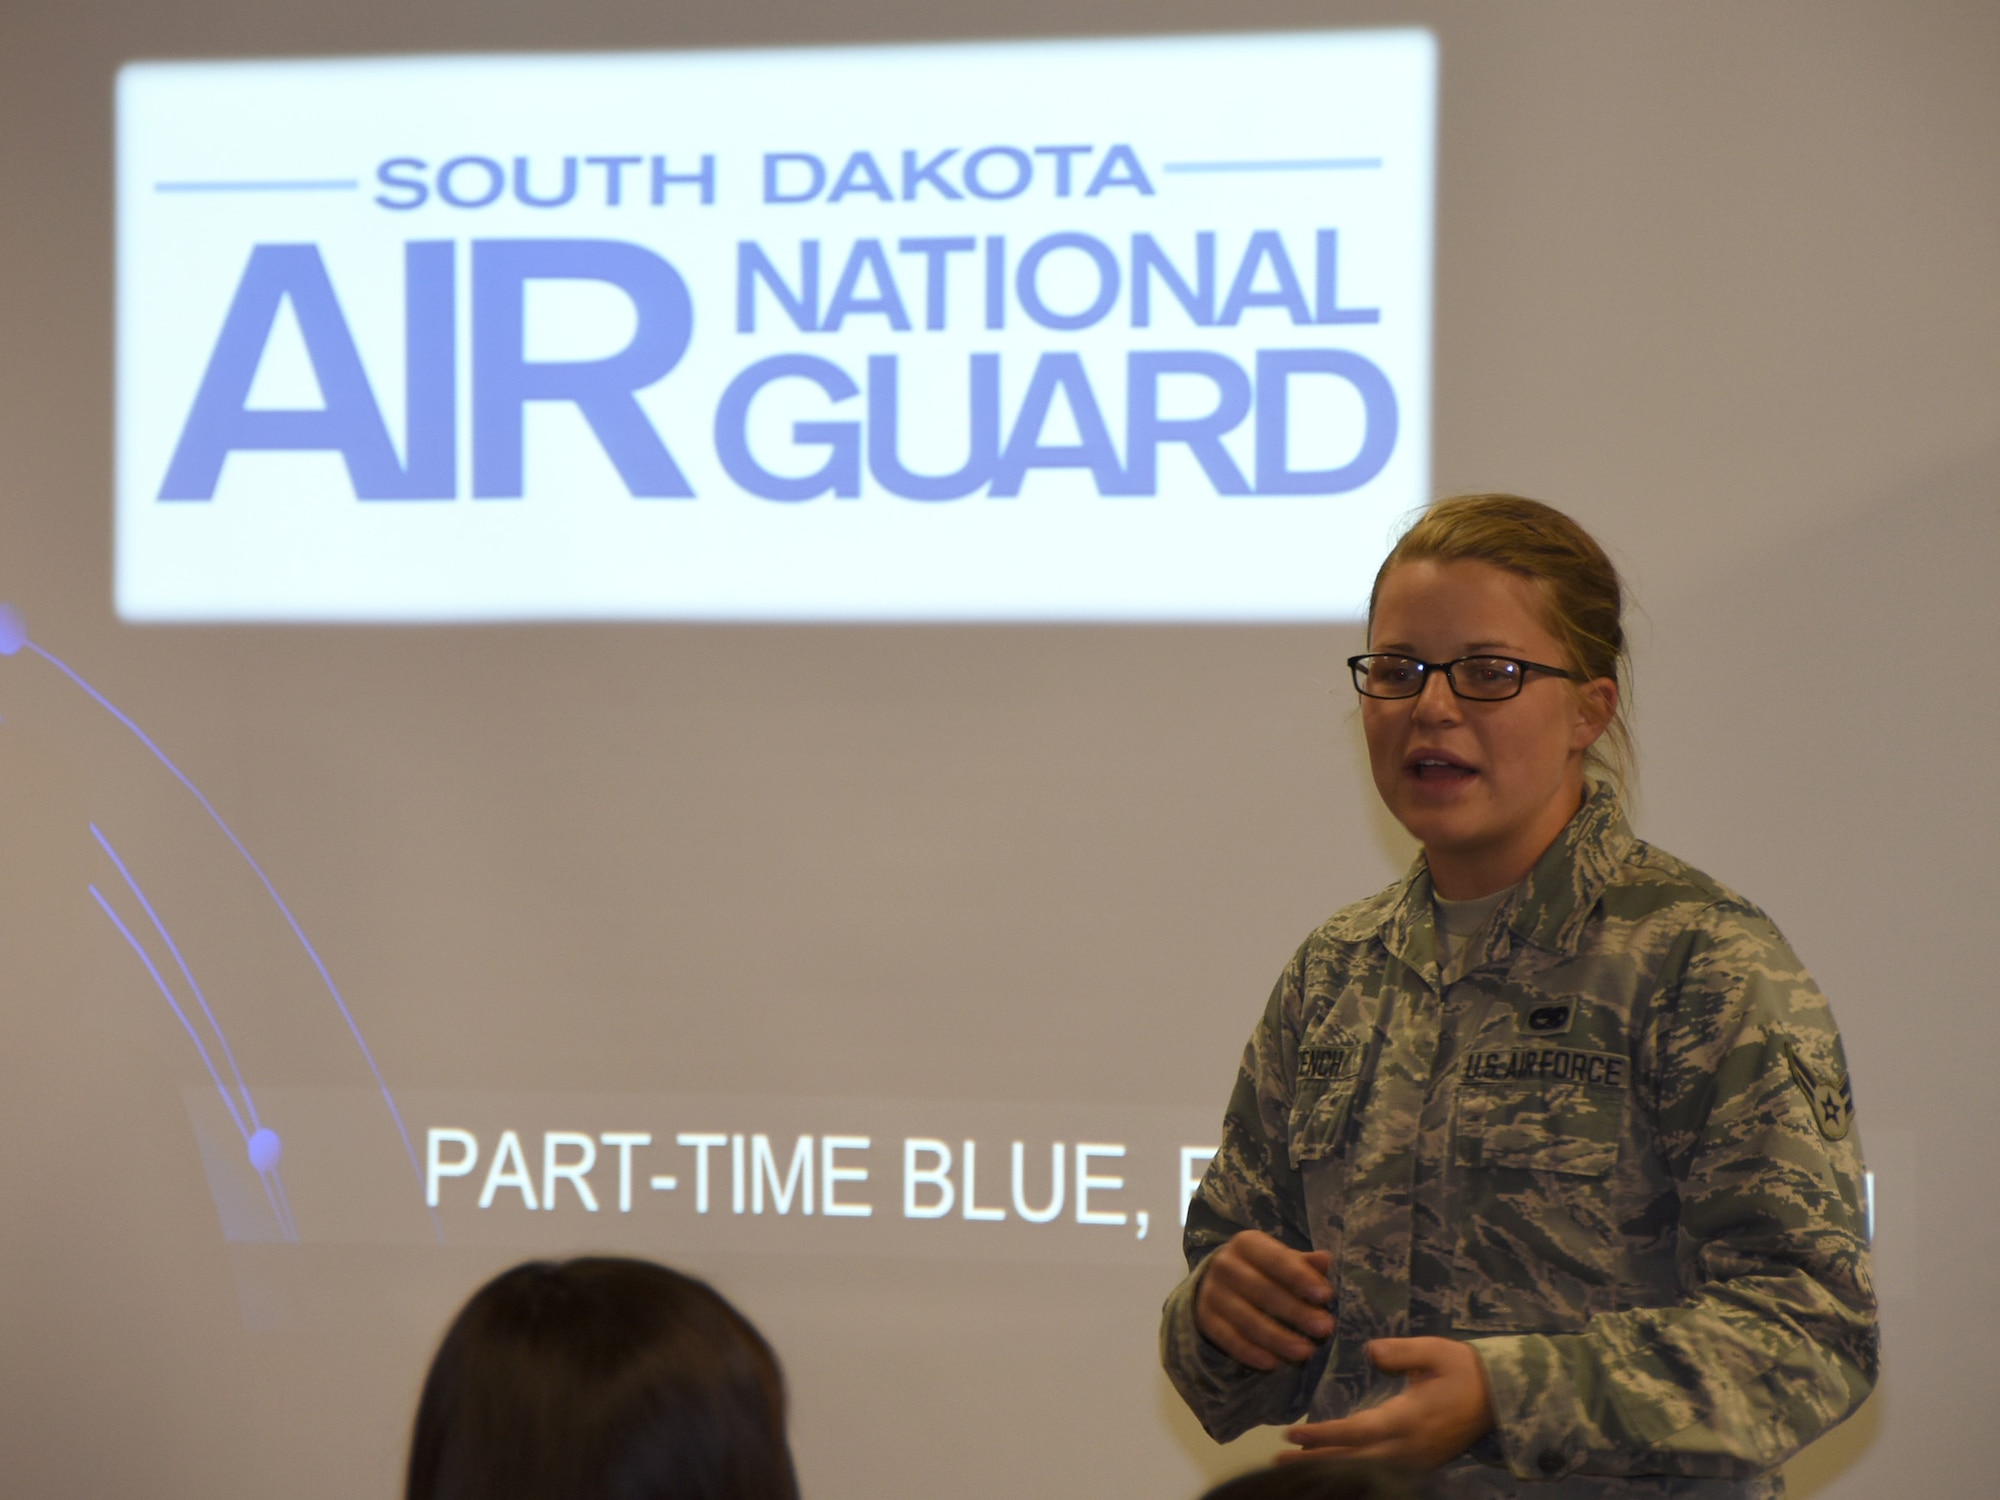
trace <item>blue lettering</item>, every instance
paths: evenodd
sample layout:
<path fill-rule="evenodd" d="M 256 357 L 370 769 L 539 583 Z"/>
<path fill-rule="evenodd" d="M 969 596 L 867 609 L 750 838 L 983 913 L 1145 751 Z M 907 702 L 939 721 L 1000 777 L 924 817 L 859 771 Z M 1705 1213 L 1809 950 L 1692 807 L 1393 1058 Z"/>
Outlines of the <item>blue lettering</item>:
<path fill-rule="evenodd" d="M 894 202 L 893 192 L 870 151 L 854 151 L 843 166 L 827 199 L 829 203 L 838 202 L 851 193 L 868 193 L 885 202 Z"/>
<path fill-rule="evenodd" d="M 506 188 L 507 174 L 497 161 L 482 156 L 460 156 L 445 163 L 438 171 L 437 191 L 440 198 L 456 208 L 482 208 L 496 201 Z M 461 196 L 455 184 L 461 169 L 468 167 L 477 168 L 486 178 L 485 191 L 469 196 Z"/>
<path fill-rule="evenodd" d="M 702 154 L 700 168 L 692 173 L 673 173 L 668 170 L 667 156 L 655 154 L 650 160 L 651 195 L 650 199 L 652 206 L 662 206 L 667 202 L 669 184 L 699 184 L 702 204 L 709 205 L 715 201 L 716 179 L 715 157 L 711 154 Z"/>
<path fill-rule="evenodd" d="M 429 189 L 421 176 L 399 176 L 394 169 L 408 168 L 421 175 L 427 166 L 423 158 L 397 157 L 385 161 L 378 166 L 377 177 L 385 188 L 407 192 L 410 196 L 399 200 L 380 193 L 373 199 L 378 205 L 395 210 L 407 211 L 421 206 L 429 197 Z"/>
<path fill-rule="evenodd" d="M 401 499 L 455 499 L 457 494 L 456 411 L 456 320 L 455 245 L 448 240 L 410 242 L 405 248 L 406 315 L 405 340 L 406 464 Z"/>
<path fill-rule="evenodd" d="M 861 238 L 855 242 L 827 308 L 821 331 L 838 332 L 850 314 L 877 313 L 884 315 L 892 328 L 898 331 L 908 331 L 911 325 L 880 241 L 873 238 Z M 877 293 L 866 298 L 858 294 L 861 278 L 865 271 L 873 280 Z"/>
<path fill-rule="evenodd" d="M 1380 368 L 1358 353 L 1327 349 L 1260 350 L 1257 361 L 1256 396 L 1256 493 L 1270 495 L 1337 494 L 1357 489 L 1379 474 L 1393 453 L 1398 429 L 1398 407 L 1392 387 Z M 1360 395 L 1364 408 L 1364 436 L 1358 453 L 1347 464 L 1324 470 L 1292 471 L 1288 465 L 1289 381 L 1294 374 L 1324 374 L 1347 380 Z"/>
<path fill-rule="evenodd" d="M 873 355 L 868 362 L 868 465 L 874 479 L 893 495 L 923 501 L 953 500 L 969 495 L 990 479 L 997 457 L 999 442 L 999 356 L 985 353 L 971 355 L 968 458 L 965 464 L 953 473 L 937 476 L 915 474 L 902 465 L 899 454 L 898 363 L 896 355 Z"/>
<path fill-rule="evenodd" d="M 826 462 L 811 474 L 795 477 L 776 474 L 764 468 L 749 451 L 747 429 L 750 403 L 764 387 L 782 378 L 800 378 L 812 381 L 836 404 L 856 396 L 858 388 L 848 375 L 832 362 L 809 355 L 781 355 L 758 361 L 738 375 L 725 390 L 715 418 L 715 444 L 724 471 L 741 488 L 764 499 L 801 502 L 829 493 L 848 499 L 860 494 L 860 432 L 856 422 L 795 422 L 792 430 L 796 443 L 825 443 L 829 451 Z"/>
<path fill-rule="evenodd" d="M 1115 256 L 1105 244 L 1093 236 L 1074 232 L 1049 235 L 1035 242 L 1022 257 L 1016 271 L 1016 293 L 1024 311 L 1041 326 L 1068 331 L 1082 329 L 1101 321 L 1116 303 L 1120 289 L 1120 269 Z M 1043 261 L 1053 252 L 1065 249 L 1081 250 L 1095 265 L 1099 285 L 1093 300 L 1079 313 L 1063 315 L 1048 308 L 1041 297 L 1037 278 Z"/>
<path fill-rule="evenodd" d="M 976 240 L 970 236 L 956 237 L 915 237 L 898 240 L 898 250 L 903 253 L 923 254 L 926 259 L 926 329 L 933 331 L 941 330 L 946 326 L 947 308 L 947 258 L 951 253 L 970 252 L 976 249 Z"/>
<path fill-rule="evenodd" d="M 1130 187 L 1147 196 L 1154 195 L 1155 191 L 1130 145 L 1121 144 L 1110 147 L 1086 191 L 1085 196 L 1094 198 L 1110 187 Z"/>
<path fill-rule="evenodd" d="M 940 170 L 951 157 L 957 154 L 958 148 L 947 148 L 926 162 L 919 164 L 919 152 L 907 149 L 902 152 L 902 169 L 903 199 L 908 202 L 914 200 L 920 187 L 928 183 L 945 199 L 961 200 L 964 195 L 940 174 Z"/>
<path fill-rule="evenodd" d="M 1017 496 L 1029 468 L 1089 468 L 1100 494 L 1121 494 L 1124 475 L 1079 356 L 1072 352 L 1052 352 L 1040 357 L 1006 447 L 996 464 L 990 494 L 999 497 Z M 1081 441 L 1073 445 L 1045 445 L 1039 440 L 1058 392 L 1067 400 Z"/>
<path fill-rule="evenodd" d="M 988 235 L 985 244 L 985 327 L 990 330 L 1002 329 L 1005 324 L 1006 252 L 1005 237 L 1001 235 Z"/>
<path fill-rule="evenodd" d="M 637 155 L 620 155 L 616 156 L 592 156 L 584 158 L 586 165 L 603 167 L 605 178 L 605 201 L 608 206 L 621 206 L 623 199 L 623 175 L 625 167 L 640 165 L 643 159 Z"/>
<path fill-rule="evenodd" d="M 1055 193 L 1058 198 L 1065 198 L 1071 196 L 1073 158 L 1086 155 L 1096 148 L 1088 145 L 1035 146 L 1034 154 L 1050 156 L 1055 159 L 1056 173 Z"/>
<path fill-rule="evenodd" d="M 517 498 L 523 494 L 523 412 L 528 401 L 562 401 L 576 405 L 633 496 L 689 498 L 693 492 L 634 395 L 662 378 L 680 361 L 692 334 L 692 308 L 685 282 L 668 262 L 642 245 L 600 240 L 495 240 L 473 243 L 473 490 L 476 498 Z M 630 343 L 615 355 L 586 361 L 528 361 L 524 348 L 526 284 L 535 279 L 592 280 L 616 286 L 632 300 L 638 320 Z"/>
<path fill-rule="evenodd" d="M 987 200 L 1001 200 L 1016 197 L 1026 190 L 1033 176 L 1033 165 L 1028 155 L 1017 148 L 1008 146 L 990 146 L 975 152 L 967 159 L 964 170 L 966 188 L 976 196 Z M 981 170 L 983 164 L 996 159 L 1004 159 L 1014 166 L 1014 179 L 1010 184 L 997 188 L 987 185 Z"/>
<path fill-rule="evenodd" d="M 544 198 L 534 195 L 529 185 L 528 157 L 516 156 L 513 166 L 513 184 L 516 198 L 525 205 L 540 208 L 560 207 L 570 202 L 576 196 L 578 176 L 578 163 L 576 156 L 566 156 L 563 160 L 563 186 L 558 196 Z"/>
<path fill-rule="evenodd" d="M 1132 352 L 1128 361 L 1128 403 L 1127 494 L 1157 494 L 1157 447 L 1162 442 L 1185 442 L 1218 495 L 1243 495 L 1252 492 L 1236 462 L 1222 444 L 1222 436 L 1240 425 L 1252 407 L 1250 378 L 1236 362 L 1217 352 L 1188 350 Z M 1169 375 L 1199 376 L 1212 382 L 1218 392 L 1215 406 L 1205 417 L 1164 419 L 1158 412 L 1160 378 Z"/>
<path fill-rule="evenodd" d="M 814 200 L 826 186 L 827 171 L 824 162 L 815 155 L 808 153 L 766 153 L 764 157 L 763 185 L 765 203 L 802 203 Z M 796 178 L 796 167 L 804 167 L 808 184 L 798 192 L 788 191 L 780 175 Z"/>
<path fill-rule="evenodd" d="M 748 240 L 739 242 L 738 277 L 737 332 L 747 333 L 756 331 L 756 306 L 755 283 L 761 279 L 800 331 L 811 332 L 818 328 L 820 243 L 816 238 L 800 241 L 801 267 L 799 289 L 795 294 L 757 243 Z"/>
<path fill-rule="evenodd" d="M 1372 324 L 1380 321 L 1379 308 L 1343 308 L 1339 306 L 1337 286 L 1338 272 L 1338 230 L 1321 228 L 1316 234 L 1316 321 L 1321 324 Z"/>
<path fill-rule="evenodd" d="M 406 247 L 408 470 L 398 464 L 371 387 L 316 245 L 256 245 L 228 311 L 159 493 L 162 500 L 212 500 L 225 459 L 231 451 L 329 451 L 341 453 L 357 497 L 366 500 L 452 498 L 453 312 L 451 244 L 447 242 L 414 242 Z M 324 405 L 310 410 L 250 410 L 247 398 L 282 304 L 289 299 Z"/>
<path fill-rule="evenodd" d="M 1149 233 L 1134 234 L 1132 242 L 1132 326 L 1142 328 L 1151 326 L 1150 281 L 1155 271 L 1196 326 L 1211 326 L 1215 321 L 1215 298 L 1216 276 L 1215 233 L 1201 230 L 1196 236 L 1196 283 L 1192 289 Z"/>
<path fill-rule="evenodd" d="M 1262 230 L 1252 234 L 1225 301 L 1219 321 L 1223 326 L 1235 326 L 1248 307 L 1279 307 L 1286 310 L 1294 324 L 1309 324 L 1314 320 L 1280 234 L 1274 231 Z M 1272 266 L 1277 285 L 1273 290 L 1261 291 L 1253 289 L 1258 273 L 1267 262 Z"/>

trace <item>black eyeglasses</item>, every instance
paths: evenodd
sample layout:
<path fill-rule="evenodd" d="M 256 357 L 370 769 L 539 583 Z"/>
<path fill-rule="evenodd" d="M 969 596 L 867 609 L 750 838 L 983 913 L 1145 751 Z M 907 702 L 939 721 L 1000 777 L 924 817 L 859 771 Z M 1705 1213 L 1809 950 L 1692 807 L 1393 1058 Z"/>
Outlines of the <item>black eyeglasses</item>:
<path fill-rule="evenodd" d="M 1519 695 L 1531 671 L 1574 681 L 1582 680 L 1578 673 L 1517 658 L 1484 655 L 1463 657 L 1449 662 L 1429 662 L 1400 654 L 1372 653 L 1348 658 L 1356 689 L 1365 696 L 1382 699 L 1406 699 L 1420 696 L 1429 673 L 1441 670 L 1456 697 L 1479 701 L 1502 701 Z"/>

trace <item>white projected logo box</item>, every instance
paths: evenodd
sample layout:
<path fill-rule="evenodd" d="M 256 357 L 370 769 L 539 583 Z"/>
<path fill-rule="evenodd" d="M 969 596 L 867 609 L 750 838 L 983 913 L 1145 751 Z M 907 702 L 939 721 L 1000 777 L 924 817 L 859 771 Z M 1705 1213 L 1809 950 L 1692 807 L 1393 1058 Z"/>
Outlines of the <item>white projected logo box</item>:
<path fill-rule="evenodd" d="M 539 619 L 1274 620 L 1352 617 L 1396 519 L 1427 498 L 1435 48 L 1427 32 L 1392 32 L 699 54 L 129 65 L 119 79 L 117 601 L 125 619 L 391 621 Z"/>

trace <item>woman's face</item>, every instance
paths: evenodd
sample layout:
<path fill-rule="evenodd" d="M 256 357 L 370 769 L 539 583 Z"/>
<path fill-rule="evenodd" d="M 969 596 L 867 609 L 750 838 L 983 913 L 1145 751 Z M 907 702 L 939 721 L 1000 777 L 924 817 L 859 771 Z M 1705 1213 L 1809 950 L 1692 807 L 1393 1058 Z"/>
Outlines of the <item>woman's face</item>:
<path fill-rule="evenodd" d="M 1605 678 L 1576 686 L 1547 674 L 1530 673 L 1519 696 L 1498 702 L 1456 698 L 1442 672 L 1427 674 L 1420 696 L 1410 699 L 1360 698 L 1362 718 L 1377 790 L 1398 821 L 1424 846 L 1437 891 L 1447 899 L 1468 899 L 1500 890 L 1524 877 L 1582 803 L 1584 753 L 1608 724 L 1616 702 L 1616 685 Z M 1510 656 L 1561 668 L 1570 666 L 1559 643 L 1540 620 L 1537 584 L 1485 561 L 1416 560 L 1398 565 L 1384 578 L 1375 605 L 1368 650 L 1400 653 L 1438 664 L 1477 654 Z"/>

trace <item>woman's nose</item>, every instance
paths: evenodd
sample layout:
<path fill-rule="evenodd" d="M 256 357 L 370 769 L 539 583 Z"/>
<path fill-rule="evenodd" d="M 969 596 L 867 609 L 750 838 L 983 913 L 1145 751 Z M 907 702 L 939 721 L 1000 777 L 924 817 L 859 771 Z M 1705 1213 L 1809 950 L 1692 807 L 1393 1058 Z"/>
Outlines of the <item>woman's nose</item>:
<path fill-rule="evenodd" d="M 1448 722 L 1459 718 L 1458 701 L 1443 670 L 1433 670 L 1425 673 L 1412 709 L 1414 719 L 1425 723 Z"/>

